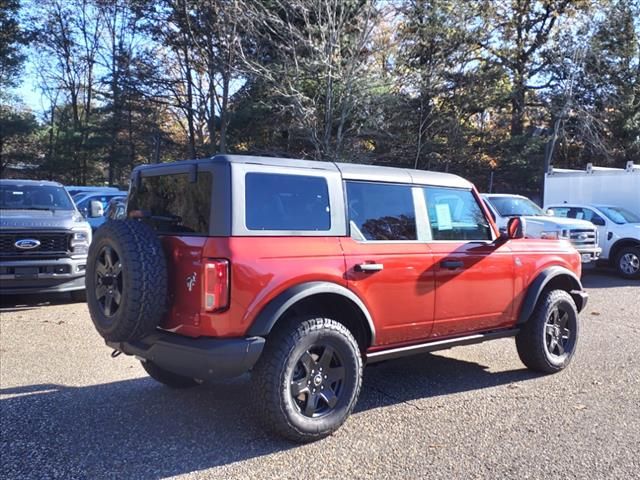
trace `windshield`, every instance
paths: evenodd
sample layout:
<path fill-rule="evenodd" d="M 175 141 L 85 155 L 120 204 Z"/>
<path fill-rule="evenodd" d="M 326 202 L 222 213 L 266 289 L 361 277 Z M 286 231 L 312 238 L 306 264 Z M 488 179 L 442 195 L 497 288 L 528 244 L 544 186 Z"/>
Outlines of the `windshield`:
<path fill-rule="evenodd" d="M 26 185 L 0 185 L 0 209 L 27 210 L 74 210 L 73 204 L 66 191 L 61 187 L 50 185 Z"/>
<path fill-rule="evenodd" d="M 640 217 L 629 211 L 623 208 L 615 207 L 606 207 L 600 206 L 599 209 L 612 221 L 617 224 L 640 223 Z"/>
<path fill-rule="evenodd" d="M 539 207 L 529 199 L 520 197 L 489 197 L 486 199 L 491 203 L 501 216 L 505 217 L 518 216 L 544 216 L 545 214 L 540 207 Z"/>

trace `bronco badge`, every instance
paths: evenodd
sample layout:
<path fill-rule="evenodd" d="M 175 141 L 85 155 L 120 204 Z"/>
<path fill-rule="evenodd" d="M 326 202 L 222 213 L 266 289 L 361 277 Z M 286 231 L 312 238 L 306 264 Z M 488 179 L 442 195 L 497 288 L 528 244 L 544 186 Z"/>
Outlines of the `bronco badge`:
<path fill-rule="evenodd" d="M 191 275 L 187 276 L 186 281 L 186 285 L 189 292 L 191 292 L 196 283 L 196 276 L 198 275 L 194 271 Z"/>

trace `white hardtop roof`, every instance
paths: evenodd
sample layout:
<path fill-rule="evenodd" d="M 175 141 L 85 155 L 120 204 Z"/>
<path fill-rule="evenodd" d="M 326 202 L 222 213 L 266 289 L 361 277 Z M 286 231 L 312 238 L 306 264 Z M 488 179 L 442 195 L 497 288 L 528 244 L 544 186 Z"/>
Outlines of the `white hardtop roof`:
<path fill-rule="evenodd" d="M 213 161 L 226 161 L 232 163 L 246 163 L 299 168 L 307 168 L 334 171 L 338 171 L 345 180 L 377 181 L 382 182 L 443 186 L 461 188 L 472 188 L 472 183 L 459 176 L 447 173 L 392 167 L 361 164 L 281 158 L 235 155 L 220 155 L 213 157 Z"/>

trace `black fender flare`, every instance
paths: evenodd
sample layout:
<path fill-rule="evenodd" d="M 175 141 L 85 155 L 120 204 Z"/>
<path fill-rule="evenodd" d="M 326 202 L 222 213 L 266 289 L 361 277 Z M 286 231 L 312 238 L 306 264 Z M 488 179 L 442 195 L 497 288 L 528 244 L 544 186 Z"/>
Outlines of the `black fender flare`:
<path fill-rule="evenodd" d="M 571 271 L 566 268 L 559 266 L 552 266 L 542 270 L 529 286 L 518 317 L 518 325 L 524 324 L 529 318 L 533 312 L 540 296 L 548 284 L 553 280 L 561 277 L 570 287 L 568 291 L 576 303 L 577 309 L 579 313 L 586 305 L 588 296 L 582 286 L 580 279 Z"/>
<path fill-rule="evenodd" d="M 252 325 L 246 335 L 263 337 L 269 334 L 271 330 L 277 322 L 288 309 L 298 302 L 306 298 L 319 294 L 336 294 L 344 297 L 356 305 L 361 311 L 367 321 L 371 336 L 371 344 L 375 344 L 375 336 L 376 332 L 372 317 L 367 308 L 360 298 L 350 290 L 340 285 L 331 282 L 323 281 L 315 281 L 302 283 L 289 288 L 270 301 L 255 318 Z"/>

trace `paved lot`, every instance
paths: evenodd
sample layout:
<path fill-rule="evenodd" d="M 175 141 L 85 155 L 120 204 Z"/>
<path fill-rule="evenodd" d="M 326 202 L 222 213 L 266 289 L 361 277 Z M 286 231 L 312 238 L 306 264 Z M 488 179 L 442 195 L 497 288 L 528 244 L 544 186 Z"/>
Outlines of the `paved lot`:
<path fill-rule="evenodd" d="M 2 301 L 0 312 L 0 341 L 1 476 L 5 478 L 222 478 L 553 478 L 640 478 L 640 284 L 621 280 L 606 273 L 587 272 L 584 281 L 592 296 L 585 312 L 578 354 L 568 371 L 552 376 L 540 376 L 524 370 L 510 339 L 389 362 L 367 369 L 358 409 L 336 435 L 311 445 L 299 446 L 271 438 L 256 426 L 246 379 L 184 391 L 172 391 L 147 378 L 135 359 L 123 356 L 113 359 L 92 326 L 85 306 L 54 297 L 39 305 L 27 298 Z"/>

